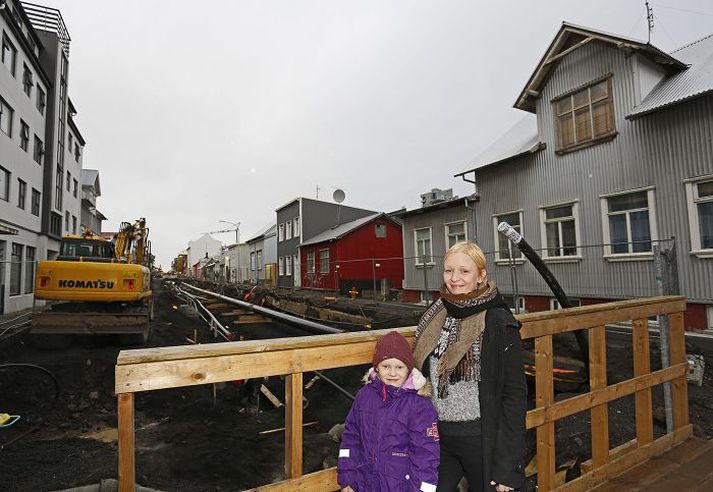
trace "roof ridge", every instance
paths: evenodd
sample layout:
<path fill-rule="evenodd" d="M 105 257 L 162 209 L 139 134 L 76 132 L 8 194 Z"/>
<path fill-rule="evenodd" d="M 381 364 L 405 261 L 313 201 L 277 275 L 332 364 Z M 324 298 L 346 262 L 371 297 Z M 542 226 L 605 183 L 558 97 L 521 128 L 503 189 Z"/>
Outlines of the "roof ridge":
<path fill-rule="evenodd" d="M 670 54 L 672 54 L 682 50 L 686 48 L 690 47 L 707 39 L 713 37 L 713 33 L 710 34 L 701 38 L 690 43 L 680 47 L 670 52 Z"/>

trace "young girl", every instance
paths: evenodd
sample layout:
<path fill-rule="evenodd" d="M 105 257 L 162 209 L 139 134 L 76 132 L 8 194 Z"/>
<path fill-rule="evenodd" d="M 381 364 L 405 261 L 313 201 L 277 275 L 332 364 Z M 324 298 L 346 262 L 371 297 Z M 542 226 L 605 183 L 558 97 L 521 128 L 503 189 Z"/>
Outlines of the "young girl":
<path fill-rule="evenodd" d="M 340 447 L 338 465 L 338 480 L 343 492 L 434 492 L 436 488 L 439 459 L 439 449 L 436 411 L 429 397 L 430 387 L 419 370 L 414 368 L 411 348 L 407 340 L 397 332 L 393 331 L 381 338 L 377 343 L 373 360 L 373 366 L 365 377 L 366 384 L 358 393 L 346 420 Z"/>

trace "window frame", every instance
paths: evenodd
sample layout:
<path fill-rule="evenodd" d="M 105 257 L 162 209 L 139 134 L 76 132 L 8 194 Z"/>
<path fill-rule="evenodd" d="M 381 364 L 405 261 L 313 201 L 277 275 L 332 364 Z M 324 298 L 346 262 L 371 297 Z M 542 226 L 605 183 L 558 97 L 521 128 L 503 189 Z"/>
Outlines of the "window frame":
<path fill-rule="evenodd" d="M 299 217 L 296 217 L 292 219 L 293 231 L 293 235 L 292 233 L 293 238 L 300 238 L 301 235 L 299 229 Z"/>
<path fill-rule="evenodd" d="M 713 258 L 713 248 L 704 248 L 701 240 L 700 219 L 698 211 L 698 204 L 713 202 L 713 197 L 706 197 L 702 198 L 698 197 L 698 185 L 702 183 L 713 181 L 713 174 L 709 174 L 686 179 L 683 182 L 685 189 L 689 230 L 689 235 L 691 247 L 689 254 L 702 259 L 706 259 Z"/>
<path fill-rule="evenodd" d="M 284 276 L 284 256 L 282 256 L 278 258 L 278 275 L 280 276 Z"/>
<path fill-rule="evenodd" d="M 558 299 L 554 297 L 550 297 L 549 299 L 550 311 L 555 310 L 562 309 L 561 305 L 558 300 Z M 568 300 L 574 305 L 570 307 L 580 307 L 582 306 L 580 298 L 572 298 L 568 297 Z"/>
<path fill-rule="evenodd" d="M 293 231 L 292 226 L 292 220 L 287 220 L 285 223 L 285 241 L 292 239 L 292 235 Z"/>
<path fill-rule="evenodd" d="M 285 276 L 292 276 L 293 272 L 293 260 L 292 255 L 288 255 L 284 257 L 285 259 Z"/>
<path fill-rule="evenodd" d="M 320 269 L 319 273 L 322 275 L 330 274 L 330 252 L 329 248 L 322 248 L 319 250 L 320 256 L 319 254 L 320 262 Z M 324 267 L 326 261 L 326 269 Z M 324 252 L 327 255 L 323 255 Z"/>
<path fill-rule="evenodd" d="M 18 200 L 17 204 L 18 208 L 19 208 L 25 211 L 26 207 L 27 184 L 23 179 L 18 178 Z"/>
<path fill-rule="evenodd" d="M 581 240 L 579 214 L 579 200 L 571 200 L 562 202 L 540 206 L 539 209 L 540 225 L 541 247 L 541 256 L 544 261 L 550 263 L 562 263 L 577 262 L 582 260 Z M 571 219 L 574 221 L 575 245 L 575 254 L 569 255 L 550 256 L 547 238 L 547 229 L 546 225 L 549 223 L 558 223 L 558 229 L 560 241 L 559 250 L 564 253 L 565 246 L 561 244 L 562 234 L 562 230 L 561 223 Z M 547 210 L 566 206 L 572 206 L 571 216 L 564 218 L 547 219 Z"/>
<path fill-rule="evenodd" d="M 0 96 L 0 130 L 4 133 L 10 138 L 12 138 L 12 134 L 14 115 L 14 109 Z M 7 132 L 3 127 L 2 121 L 7 112 Z"/>
<path fill-rule="evenodd" d="M 8 33 L 3 32 L 2 37 L 2 45 L 0 49 L 0 61 L 4 66 L 8 67 L 10 72 L 13 77 L 16 77 L 17 55 L 17 50 L 7 34 Z M 12 58 L 11 67 L 6 64 L 5 57 L 6 46 L 10 47 L 8 51 L 12 54 Z"/>
<path fill-rule="evenodd" d="M 46 101 L 46 93 L 44 89 L 38 83 L 36 87 L 37 89 L 36 103 L 36 107 L 41 115 L 45 115 Z"/>
<path fill-rule="evenodd" d="M 558 96 L 550 100 L 552 115 L 554 120 L 555 140 L 555 153 L 560 155 L 575 151 L 612 140 L 617 135 L 613 88 L 612 80 L 614 75 L 609 73 Z M 574 96 L 585 91 L 588 91 L 588 103 L 591 138 L 577 142 L 576 112 L 586 106 L 574 106 Z M 593 104 L 608 100 L 610 119 L 609 123 L 610 127 L 608 131 L 598 136 L 594 136 Z M 570 113 L 572 120 L 574 144 L 563 145 L 562 141 L 561 118 Z M 592 101 L 590 89 L 604 81 L 607 81 L 607 97 Z M 570 97 L 570 110 L 560 114 L 558 108 L 559 102 Z"/>
<path fill-rule="evenodd" d="M 20 119 L 21 128 L 20 129 L 20 148 L 27 153 L 28 152 L 30 137 L 30 129 L 28 124 L 22 119 Z"/>
<path fill-rule="evenodd" d="M 4 185 L 1 178 L 0 181 L 0 200 L 4 201 L 9 202 L 10 198 L 10 181 L 12 175 L 10 171 L 1 166 L 0 167 L 0 175 L 4 175 Z"/>
<path fill-rule="evenodd" d="M 23 91 L 29 98 L 32 94 L 32 90 L 35 84 L 33 75 L 31 70 L 29 66 L 23 62 L 23 75 L 22 79 Z"/>
<path fill-rule="evenodd" d="M 653 251 L 653 245 L 659 240 L 657 227 L 655 197 L 654 192 L 656 187 L 652 186 L 638 188 L 603 194 L 599 195 L 601 212 L 603 245 L 603 256 L 606 260 L 611 262 L 620 261 L 644 261 L 653 260 L 654 256 Z M 611 232 L 609 226 L 609 199 L 625 195 L 639 193 L 642 192 L 647 192 L 647 199 L 649 227 L 649 241 L 652 245 L 652 251 L 640 252 L 614 253 L 612 251 Z M 630 222 L 627 216 L 627 250 L 631 245 L 631 235 Z M 640 211 L 640 209 L 632 209 L 625 212 L 627 215 L 632 211 Z"/>
<path fill-rule="evenodd" d="M 23 290 L 24 294 L 32 294 L 34 290 L 34 284 L 36 253 L 36 248 L 31 246 L 26 245 L 25 248 L 24 288 Z"/>
<path fill-rule="evenodd" d="M 262 249 L 256 251 L 256 261 L 257 271 L 261 271 L 262 269 Z"/>
<path fill-rule="evenodd" d="M 278 242 L 282 242 L 285 240 L 284 237 L 284 231 L 285 225 L 284 223 L 280 223 L 278 226 L 278 239 L 277 237 Z"/>
<path fill-rule="evenodd" d="M 32 188 L 31 201 L 31 214 L 39 217 L 41 208 L 41 192 L 34 188 Z"/>
<path fill-rule="evenodd" d="M 494 235 L 494 239 L 495 261 L 496 265 L 510 265 L 510 256 L 501 257 L 499 243 L 499 238 L 498 225 L 501 221 L 500 218 L 509 215 L 518 214 L 519 224 L 515 228 L 518 233 L 522 234 L 522 229 L 524 222 L 524 209 L 518 209 L 492 215 Z M 510 240 L 507 240 L 508 248 L 508 252 L 512 252 L 512 264 L 521 264 L 525 262 L 524 256 L 522 254 L 519 249 L 516 248 Z"/>
<path fill-rule="evenodd" d="M 467 220 L 463 219 L 462 220 L 452 221 L 453 222 L 444 223 L 444 229 L 445 247 L 446 251 L 452 246 L 449 241 L 450 234 L 449 230 L 452 225 L 456 225 L 461 224 L 463 225 L 463 233 L 464 237 L 463 241 L 467 241 L 468 235 L 468 227 Z M 456 237 L 460 236 L 459 233 Z M 456 243 L 461 241 L 456 241 Z"/>
<path fill-rule="evenodd" d="M 78 183 L 77 179 L 73 179 L 73 187 L 72 194 L 73 192 L 73 197 L 77 198 L 78 196 Z"/>
<path fill-rule="evenodd" d="M 11 296 L 15 296 L 22 295 L 22 281 L 24 246 L 24 244 L 12 242 L 10 250 L 10 271 L 9 294 Z M 19 250 L 19 254 L 16 253 L 16 246 Z M 15 258 L 19 257 L 19 261 Z"/>
<path fill-rule="evenodd" d="M 44 143 L 35 133 L 34 138 L 33 155 L 33 159 L 37 164 L 41 165 L 45 154 Z"/>
<path fill-rule="evenodd" d="M 308 274 L 312 274 L 312 275 L 316 273 L 316 262 L 315 251 L 311 250 L 307 252 L 306 257 L 306 273 Z"/>
<path fill-rule="evenodd" d="M 435 266 L 435 260 L 433 254 L 433 230 L 432 226 L 422 227 L 414 228 L 413 231 L 414 257 L 414 264 L 416 267 Z M 419 254 L 418 241 L 418 232 L 423 230 L 428 230 L 429 234 L 429 252 L 427 256 L 429 260 L 424 263 L 421 259 Z"/>

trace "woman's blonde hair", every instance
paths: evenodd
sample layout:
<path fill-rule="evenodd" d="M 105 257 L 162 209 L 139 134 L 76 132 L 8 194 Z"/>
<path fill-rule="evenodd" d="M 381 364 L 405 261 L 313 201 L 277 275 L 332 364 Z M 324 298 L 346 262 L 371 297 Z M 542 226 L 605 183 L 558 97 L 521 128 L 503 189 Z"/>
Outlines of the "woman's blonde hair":
<path fill-rule="evenodd" d="M 458 242 L 448 249 L 443 258 L 444 262 L 451 255 L 457 253 L 462 253 L 471 258 L 480 270 L 486 270 L 486 258 L 480 247 L 474 243 L 465 241 L 463 242 Z"/>

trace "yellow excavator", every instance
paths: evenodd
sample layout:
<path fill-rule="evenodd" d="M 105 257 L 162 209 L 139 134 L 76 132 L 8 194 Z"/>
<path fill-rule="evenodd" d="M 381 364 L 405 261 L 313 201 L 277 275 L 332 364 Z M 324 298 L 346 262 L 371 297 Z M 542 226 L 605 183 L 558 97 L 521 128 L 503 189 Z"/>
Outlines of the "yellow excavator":
<path fill-rule="evenodd" d="M 35 299 L 50 301 L 49 308 L 33 312 L 30 332 L 41 340 L 43 336 L 66 334 L 119 334 L 124 344 L 142 344 L 148 340 L 153 309 L 153 301 L 150 283 L 150 263 L 152 259 L 148 237 L 149 230 L 143 217 L 132 223 L 124 222 L 111 241 L 86 229 L 81 235 L 66 235 L 61 239 L 59 255 L 56 260 L 39 261 L 35 281 Z"/>

